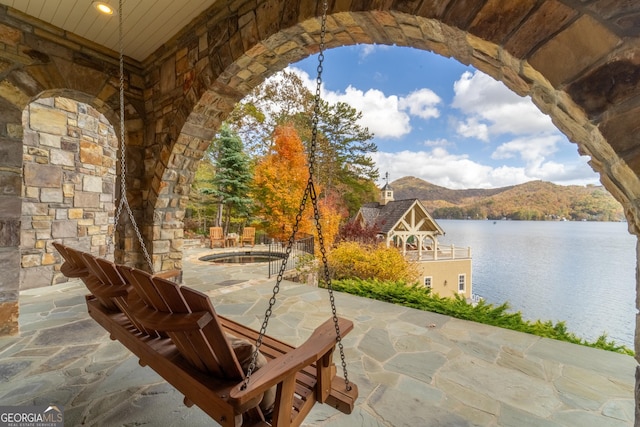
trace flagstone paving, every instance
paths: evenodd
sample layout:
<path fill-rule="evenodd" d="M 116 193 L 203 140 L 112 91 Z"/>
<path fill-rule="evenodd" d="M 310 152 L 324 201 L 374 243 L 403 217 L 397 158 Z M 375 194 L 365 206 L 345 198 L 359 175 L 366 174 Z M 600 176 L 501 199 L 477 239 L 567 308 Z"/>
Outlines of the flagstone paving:
<path fill-rule="evenodd" d="M 344 294 L 335 293 L 338 314 L 353 320 L 356 328 L 343 339 L 349 379 L 358 385 L 360 395 L 354 413 L 348 416 L 317 404 L 303 425 L 336 427 L 349 426 L 629 426 L 634 422 L 634 375 L 636 363 L 632 357 L 556 341 Z M 47 405 L 53 403 L 65 408 L 65 425 L 135 426 L 188 426 L 211 425 L 212 421 L 198 407 L 186 408 L 182 403 L 182 396 L 150 369 L 139 366 L 136 359 L 121 344 L 109 340 L 108 334 L 87 315 L 83 295 L 87 292 L 79 282 L 25 291 L 20 294 L 20 337 L 0 338 L 0 405 Z M 202 249 L 188 249 L 184 255 L 184 283 L 208 293 L 219 313 L 259 329 L 274 281 L 267 278 L 266 264 L 218 266 L 197 261 Z M 302 342 L 316 326 L 332 315 L 326 290 L 284 281 L 268 329 L 269 334 L 294 344 Z"/>

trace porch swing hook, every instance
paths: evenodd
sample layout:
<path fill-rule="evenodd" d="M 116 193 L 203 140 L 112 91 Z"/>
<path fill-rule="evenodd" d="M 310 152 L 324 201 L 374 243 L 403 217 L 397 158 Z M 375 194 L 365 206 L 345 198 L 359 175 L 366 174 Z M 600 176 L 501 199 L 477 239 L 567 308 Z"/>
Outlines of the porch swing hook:
<path fill-rule="evenodd" d="M 107 253 L 111 250 L 115 234 L 123 208 L 127 211 L 128 215 L 141 247 L 143 254 L 151 272 L 154 272 L 153 264 L 140 231 L 133 213 L 128 202 L 126 188 L 126 154 L 125 131 L 124 81 L 124 58 L 123 35 L 123 0 L 119 0 L 118 11 L 118 27 L 119 49 L 119 93 L 120 133 L 120 179 L 121 183 L 120 190 L 120 200 L 115 214 L 113 227 L 107 238 Z"/>

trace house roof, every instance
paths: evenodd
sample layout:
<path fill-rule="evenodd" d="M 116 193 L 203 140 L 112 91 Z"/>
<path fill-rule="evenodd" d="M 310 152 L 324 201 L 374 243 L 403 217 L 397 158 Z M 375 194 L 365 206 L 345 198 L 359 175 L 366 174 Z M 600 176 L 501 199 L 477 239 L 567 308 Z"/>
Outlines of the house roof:
<path fill-rule="evenodd" d="M 415 206 L 415 208 L 421 210 L 428 219 L 432 229 L 437 234 L 444 234 L 444 232 L 427 211 L 418 199 L 408 199 L 404 200 L 389 201 L 384 206 L 377 202 L 367 203 L 361 207 L 358 215 L 362 218 L 367 225 L 371 225 L 375 224 L 380 229 L 381 233 L 387 234 L 396 228 L 401 219 Z"/>

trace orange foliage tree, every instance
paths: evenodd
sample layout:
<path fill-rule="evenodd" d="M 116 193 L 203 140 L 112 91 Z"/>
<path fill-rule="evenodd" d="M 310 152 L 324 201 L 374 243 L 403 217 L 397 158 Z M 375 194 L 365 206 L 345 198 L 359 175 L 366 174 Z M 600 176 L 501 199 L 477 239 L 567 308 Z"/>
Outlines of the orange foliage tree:
<path fill-rule="evenodd" d="M 265 221 L 265 229 L 270 236 L 285 240 L 289 237 L 299 208 L 300 201 L 304 193 L 308 178 L 308 168 L 302 142 L 292 125 L 277 126 L 273 135 L 273 143 L 269 152 L 257 163 L 254 173 L 254 199 L 258 208 L 256 213 Z M 312 229 L 311 216 L 305 215 L 299 226 L 299 232 L 310 233 Z"/>
<path fill-rule="evenodd" d="M 334 192 L 327 194 L 323 194 L 319 201 L 320 225 L 321 225 L 325 248 L 329 251 L 338 236 L 342 219 L 348 216 L 348 212 L 341 202 L 340 195 Z"/>
<path fill-rule="evenodd" d="M 304 150 L 303 144 L 295 128 L 291 125 L 281 125 L 276 128 L 273 135 L 273 144 L 269 152 L 257 163 L 254 173 L 254 199 L 258 208 L 256 214 L 262 218 L 266 224 L 265 229 L 270 236 L 283 240 L 289 239 L 308 180 L 308 165 Z M 331 197 L 320 197 L 321 190 L 318 185 L 314 185 L 319 199 L 320 224 L 322 228 L 325 246 L 330 246 L 333 242 L 337 233 L 341 216 L 337 206 L 337 202 Z M 298 232 L 316 235 L 315 231 L 314 214 L 309 197 L 298 228 Z"/>

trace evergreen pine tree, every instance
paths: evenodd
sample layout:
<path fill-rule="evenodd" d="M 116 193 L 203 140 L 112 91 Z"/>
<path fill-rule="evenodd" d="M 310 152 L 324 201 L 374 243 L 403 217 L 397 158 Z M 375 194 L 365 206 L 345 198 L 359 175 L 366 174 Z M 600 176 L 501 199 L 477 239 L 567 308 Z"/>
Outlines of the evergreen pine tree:
<path fill-rule="evenodd" d="M 219 199 L 221 210 L 224 210 L 225 232 L 229 231 L 229 225 L 232 215 L 246 221 L 251 210 L 252 200 L 248 195 L 253 178 L 250 161 L 244 150 L 243 144 L 240 138 L 230 130 L 228 126 L 222 125 L 218 140 L 218 154 L 215 162 L 216 174 L 213 179 L 214 191 L 215 196 Z M 219 215 L 218 220 L 221 224 L 223 215 Z"/>

